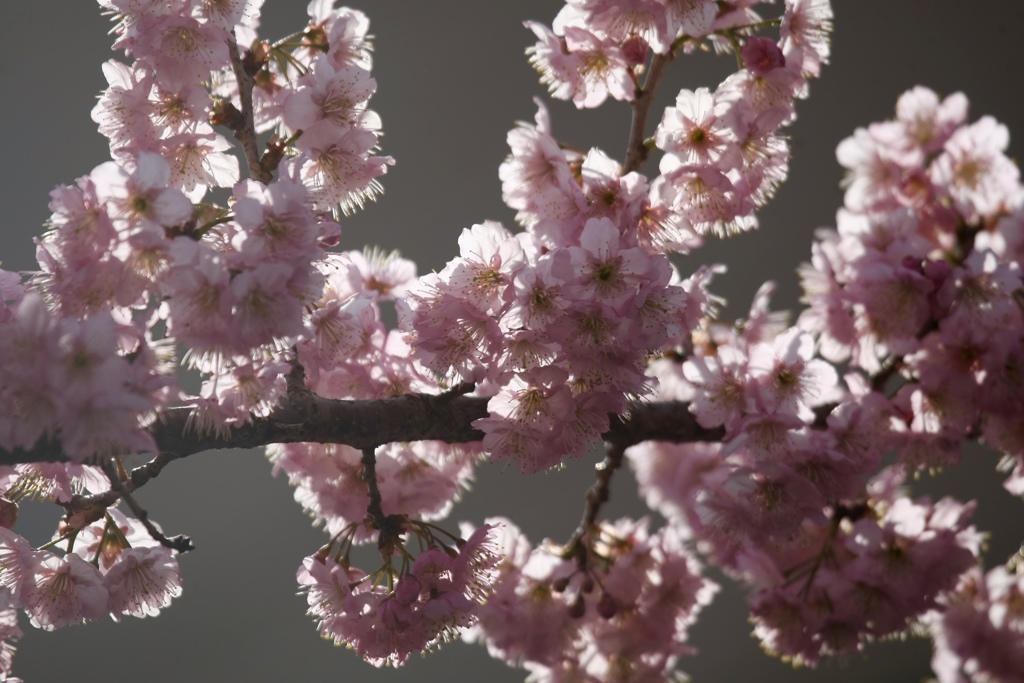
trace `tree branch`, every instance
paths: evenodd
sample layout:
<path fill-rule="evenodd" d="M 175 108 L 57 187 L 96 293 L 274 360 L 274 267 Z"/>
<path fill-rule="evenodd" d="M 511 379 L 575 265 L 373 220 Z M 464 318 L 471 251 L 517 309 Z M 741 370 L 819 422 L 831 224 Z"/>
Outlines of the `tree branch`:
<path fill-rule="evenodd" d="M 233 70 L 238 86 L 239 95 L 241 106 L 241 125 L 235 129 L 234 135 L 241 143 L 249 170 L 250 176 L 254 179 L 265 184 L 269 183 L 272 179 L 272 174 L 263 167 L 255 130 L 252 99 L 253 87 L 253 79 L 246 70 L 239 53 L 237 44 L 233 37 L 227 42 Z"/>
<path fill-rule="evenodd" d="M 666 66 L 671 60 L 674 53 L 670 52 L 666 55 L 655 54 L 651 61 L 650 69 L 642 87 L 631 104 L 632 110 L 632 119 L 626 159 L 622 172 L 623 175 L 638 170 L 647 157 L 648 151 L 645 142 L 645 134 L 647 118 L 653 101 L 656 88 Z"/>
<path fill-rule="evenodd" d="M 135 490 L 170 461 L 211 449 L 260 447 L 275 443 L 305 442 L 343 444 L 362 450 L 393 442 L 428 440 L 461 443 L 480 441 L 485 434 L 471 425 L 473 421 L 488 416 L 487 405 L 489 398 L 450 393 L 436 395 L 410 394 L 384 399 L 358 401 L 326 399 L 307 391 L 290 391 L 288 397 L 266 418 L 257 418 L 224 434 L 199 434 L 187 426 L 191 408 L 185 407 L 168 409 L 151 428 L 160 453 L 160 465 L 135 469 L 129 478 Z M 720 442 L 725 434 L 722 428 L 708 429 L 701 427 L 683 402 L 654 402 L 635 404 L 626 418 L 613 420 L 611 428 L 602 438 L 623 448 L 647 440 L 676 442 Z M 0 465 L 36 462 L 58 462 L 67 460 L 56 437 L 41 439 L 32 449 L 0 450 Z"/>
<path fill-rule="evenodd" d="M 605 441 L 606 455 L 603 461 L 595 466 L 596 476 L 595 482 L 587 491 L 584 512 L 580 522 L 564 549 L 563 556 L 567 558 L 574 557 L 581 570 L 586 570 L 588 559 L 587 544 L 583 542 L 589 531 L 595 527 L 600 509 L 610 498 L 610 488 L 613 475 L 621 467 L 624 457 L 625 446 L 619 442 Z"/>
<path fill-rule="evenodd" d="M 363 479 L 367 483 L 368 495 L 367 517 L 369 522 L 378 532 L 378 548 L 385 563 L 388 563 L 397 546 L 401 544 L 401 535 L 404 531 L 406 516 L 397 514 L 385 515 L 382 506 L 382 495 L 379 489 L 376 473 L 375 449 L 371 446 L 362 450 Z"/>

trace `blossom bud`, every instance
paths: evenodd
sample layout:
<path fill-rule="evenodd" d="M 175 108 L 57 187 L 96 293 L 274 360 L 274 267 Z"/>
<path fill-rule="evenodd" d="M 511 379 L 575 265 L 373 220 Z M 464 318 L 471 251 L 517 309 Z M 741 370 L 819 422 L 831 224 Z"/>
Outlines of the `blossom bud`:
<path fill-rule="evenodd" d="M 745 67 L 761 78 L 771 71 L 785 65 L 785 58 L 781 50 L 775 42 L 768 38 L 754 36 L 747 39 L 740 52 Z"/>
<path fill-rule="evenodd" d="M 596 606 L 596 610 L 601 617 L 607 620 L 613 618 L 617 613 L 619 609 L 617 601 L 608 592 L 603 592 Z"/>
<path fill-rule="evenodd" d="M 211 125 L 221 125 L 232 130 L 239 130 L 244 124 L 244 119 L 241 113 L 228 98 L 218 98 L 215 101 L 209 115 L 209 121 Z"/>
<path fill-rule="evenodd" d="M 638 66 L 645 63 L 649 46 L 646 40 L 639 36 L 632 36 L 622 44 L 622 52 L 625 59 L 626 63 L 632 66 Z"/>
<path fill-rule="evenodd" d="M 261 41 L 245 52 L 242 61 L 243 69 L 248 76 L 252 77 L 264 68 L 268 62 L 271 48 L 267 41 Z"/>
<path fill-rule="evenodd" d="M 317 49 L 326 53 L 329 48 L 328 36 L 325 30 L 320 26 L 310 27 L 304 34 L 304 44 L 311 49 Z"/>
<path fill-rule="evenodd" d="M 569 606 L 568 611 L 570 618 L 575 619 L 579 619 L 583 617 L 586 611 L 586 606 L 582 595 L 578 595 L 575 601 Z"/>

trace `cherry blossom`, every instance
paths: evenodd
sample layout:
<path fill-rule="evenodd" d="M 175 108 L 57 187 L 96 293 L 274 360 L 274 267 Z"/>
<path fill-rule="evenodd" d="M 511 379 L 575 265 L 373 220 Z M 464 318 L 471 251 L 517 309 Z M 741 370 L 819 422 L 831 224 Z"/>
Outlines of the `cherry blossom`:
<path fill-rule="evenodd" d="M 381 153 L 382 118 L 368 104 L 375 92 L 368 17 L 327 0 L 309 2 L 305 27 L 273 43 L 260 36 L 261 0 L 100 0 L 114 18 L 114 48 L 130 59 L 103 64 L 107 85 L 92 113 L 112 159 L 50 194 L 50 220 L 36 244 L 39 271 L 26 277 L 0 270 L 0 451 L 14 464 L 0 468 L 0 679 L 9 676 L 20 609 L 34 627 L 49 631 L 102 617 L 156 617 L 183 593 L 177 554 L 191 548 L 187 538 L 165 535 L 133 496 L 168 463 L 208 446 L 265 444 L 274 474 L 284 474 L 300 507 L 329 537 L 302 561 L 295 576 L 318 634 L 376 666 L 397 665 L 453 639 L 471 640 L 537 681 L 663 681 L 692 653 L 687 631 L 717 591 L 702 562 L 746 587 L 754 634 L 768 652 L 801 666 L 860 651 L 868 641 L 928 630 L 936 646 L 933 667 L 941 682 L 1013 679 L 1021 669 L 1020 564 L 983 569 L 984 535 L 971 524 L 977 503 L 916 496 L 913 476 L 937 467 L 959 467 L 965 440 L 979 440 L 1002 454 L 1010 493 L 1024 493 L 1022 254 L 1024 197 L 1005 126 L 988 116 L 969 122 L 967 97 L 915 87 L 898 98 L 895 119 L 860 127 L 835 150 L 847 178 L 834 228 L 820 228 L 801 276 L 806 308 L 793 319 L 773 308 L 774 282 L 757 289 L 745 319 L 726 321 L 710 284 L 726 267 L 669 257 L 760 226 L 759 214 L 789 173 L 788 127 L 830 56 L 831 6 L 827 0 L 787 0 L 770 16 L 754 0 L 568 0 L 550 23 L 525 22 L 537 41 L 526 53 L 552 96 L 584 109 L 624 102 L 634 112 L 625 158 L 558 138 L 546 106 L 507 134 L 509 154 L 498 170 L 502 196 L 518 226 L 483 219 L 457 235 L 458 254 L 439 270 L 418 276 L 415 263 L 383 248 L 341 251 L 342 220 L 379 197 L 392 158 Z M 602 440 L 606 445 L 578 527 L 566 538 L 533 544 L 511 521 L 495 518 L 454 530 L 447 520 L 483 461 L 510 461 L 529 474 L 558 468 Z M 697 51 L 732 53 L 735 70 L 716 85 L 680 88 L 646 128 L 662 72 Z M 663 519 L 605 519 L 611 480 L 628 460 L 642 497 Z M 54 534 L 38 548 L 14 530 L 22 503 L 54 501 L 65 510 Z M 389 410 L 429 425 L 384 437 Z M 178 383 L 178 358 L 199 377 Z M 356 426 L 329 416 L 363 410 Z M 444 424 L 455 405 L 461 425 Z"/>
<path fill-rule="evenodd" d="M 73 554 L 61 558 L 48 552 L 34 559 L 23 600 L 25 609 L 33 626 L 49 631 L 99 618 L 107 611 L 108 593 L 98 570 L 78 556 Z"/>
<path fill-rule="evenodd" d="M 116 622 L 123 614 L 138 617 L 157 616 L 162 609 L 169 606 L 172 599 L 181 595 L 181 582 L 177 563 L 168 549 L 156 547 L 143 548 L 131 548 L 124 550 L 118 561 L 104 576 L 104 583 L 109 594 L 108 610 Z"/>
<path fill-rule="evenodd" d="M 318 619 L 321 635 L 352 648 L 373 665 L 402 665 L 412 653 L 426 650 L 441 640 L 450 639 L 459 627 L 469 626 L 475 618 L 471 611 L 490 591 L 488 576 L 498 559 L 488 540 L 491 527 L 486 525 L 461 542 L 458 550 L 444 550 L 434 545 L 420 553 L 407 571 L 401 571 L 397 577 L 388 563 L 371 576 L 333 558 L 317 555 L 306 558 L 297 574 L 298 583 L 307 593 L 310 615 Z M 368 581 L 373 575 L 387 575 L 386 586 Z"/>

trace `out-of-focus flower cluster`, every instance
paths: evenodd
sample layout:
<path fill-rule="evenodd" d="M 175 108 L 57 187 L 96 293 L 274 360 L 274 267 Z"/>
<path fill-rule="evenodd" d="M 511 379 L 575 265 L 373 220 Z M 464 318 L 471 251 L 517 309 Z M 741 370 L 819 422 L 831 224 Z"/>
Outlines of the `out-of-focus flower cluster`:
<path fill-rule="evenodd" d="M 700 575 L 700 567 L 687 549 L 683 539 L 670 526 L 650 534 L 646 521 L 623 520 L 598 526 L 586 551 L 581 545 L 572 554 L 547 542 L 536 547 L 508 520 L 489 520 L 502 528 L 498 548 L 505 558 L 498 566 L 492 595 L 478 611 L 480 623 L 464 635 L 467 640 L 485 643 L 492 656 L 527 668 L 535 681 L 660 681 L 674 669 L 678 657 L 692 651 L 685 645 L 687 630 L 717 590 L 717 585 Z"/>
<path fill-rule="evenodd" d="M 1021 258 L 1024 253 L 1024 196 L 1016 166 L 1004 155 L 1009 136 L 1005 127 L 988 116 L 968 124 L 966 96 L 958 93 L 941 100 L 935 93 L 919 86 L 899 98 L 896 119 L 861 129 L 838 146 L 837 157 L 848 170 L 845 208 L 838 212 L 836 230 L 820 230 L 810 265 L 801 272 L 809 308 L 800 316 L 799 327 L 820 337 L 821 355 L 834 362 L 847 361 L 863 374 L 889 373 L 898 384 L 888 408 L 896 420 L 890 446 L 899 450 L 901 461 L 912 467 L 949 465 L 960 460 L 960 441 L 973 434 L 1004 453 L 1014 471 L 1006 486 L 1014 493 L 1024 493 L 1024 439 L 1020 419 L 1024 406 L 1019 377 L 1024 358 L 1024 317 L 1021 310 Z"/>
<path fill-rule="evenodd" d="M 172 351 L 166 343 L 155 342 L 143 321 L 134 321 L 126 311 L 101 311 L 84 320 L 60 315 L 48 307 L 40 293 L 21 286 L 18 275 L 0 271 L 0 296 L 0 392 L 0 448 L 30 448 L 40 439 L 58 433 L 63 451 L 73 461 L 81 462 L 96 454 L 107 455 L 128 450 L 151 451 L 156 447 L 147 429 L 157 410 L 176 394 Z"/>
<path fill-rule="evenodd" d="M 985 574 L 977 567 L 963 575 L 957 588 L 942 599 L 942 611 L 934 613 L 929 623 L 936 647 L 932 665 L 940 683 L 958 683 L 966 679 L 985 681 L 1021 681 L 1024 670 L 1024 575 L 1018 557 L 1015 571 L 999 566 Z"/>
<path fill-rule="evenodd" d="M 939 634 L 940 656 L 948 670 L 960 661 L 976 680 L 989 680 L 977 660 L 1013 657 L 995 640 L 988 655 L 980 639 L 961 639 L 949 606 L 965 602 L 949 592 L 966 580 L 981 551 L 981 536 L 969 523 L 974 504 L 910 498 L 900 489 L 908 472 L 958 463 L 962 441 L 975 435 L 1004 452 L 1013 471 L 1006 487 L 1021 492 L 1020 417 L 1024 395 L 1017 379 L 1024 329 L 1020 304 L 1021 191 L 1017 169 L 1005 156 L 1006 129 L 988 117 L 969 125 L 963 94 L 942 99 L 922 87 L 900 97 L 896 120 L 864 128 L 838 146 L 838 159 L 848 169 L 846 205 L 838 214 L 838 230 L 820 230 L 811 265 L 801 269 L 808 306 L 794 328 L 768 309 L 769 286 L 759 294 L 746 321 L 734 328 L 705 323 L 689 348 L 649 365 L 660 381 L 658 398 L 686 400 L 701 426 L 725 428 L 722 444 L 643 444 L 627 451 L 649 504 L 680 525 L 718 565 L 749 583 L 755 631 L 768 649 L 796 662 L 813 663 L 823 655 L 858 650 L 866 641 L 930 625 Z M 877 473 L 885 453 L 895 453 L 896 465 Z M 849 363 L 843 382 L 828 361 Z"/>

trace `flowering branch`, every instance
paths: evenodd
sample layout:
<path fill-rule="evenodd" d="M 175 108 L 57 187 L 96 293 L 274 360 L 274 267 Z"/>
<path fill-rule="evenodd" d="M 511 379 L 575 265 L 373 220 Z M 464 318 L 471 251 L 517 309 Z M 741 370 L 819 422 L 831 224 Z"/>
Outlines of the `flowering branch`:
<path fill-rule="evenodd" d="M 1004 152 L 1009 134 L 989 116 L 969 126 L 966 98 L 916 89 L 900 98 L 896 121 L 861 129 L 836 150 L 848 184 L 836 231 L 821 231 L 803 282 L 809 307 L 789 329 L 768 307 L 773 286 L 762 287 L 743 324 L 723 325 L 708 285 L 720 267 L 681 272 L 668 256 L 693 251 L 707 238 L 748 231 L 787 173 L 791 154 L 783 129 L 828 57 L 829 0 L 786 0 L 782 18 L 762 21 L 747 2 L 570 3 L 550 27 L 527 21 L 539 42 L 526 51 L 554 96 L 590 109 L 611 98 L 632 103 L 626 160 L 557 143 L 546 108 L 509 134 L 510 155 L 499 168 L 503 198 L 525 232 L 515 235 L 491 220 L 462 231 L 458 255 L 441 271 L 417 278 L 415 263 L 376 251 L 337 253 L 341 218 L 376 198 L 391 158 L 377 155 L 382 121 L 367 105 L 375 90 L 366 16 L 327 0 L 309 4 L 309 28 L 273 44 L 257 37 L 259 3 L 117 3 L 116 48 L 136 60 L 103 66 L 109 85 L 93 113 L 114 160 L 52 193 L 50 229 L 38 243 L 39 273 L 28 281 L 0 270 L 0 464 L 30 464 L 0 471 L 0 679 L 7 680 L 16 608 L 46 631 L 111 615 L 154 616 L 182 592 L 175 554 L 193 548 L 187 536 L 165 537 L 132 495 L 174 460 L 211 449 L 261 447 L 332 541 L 304 559 L 296 575 L 320 634 L 376 665 L 401 663 L 470 627 L 495 656 L 530 669 L 532 679 L 661 680 L 674 669 L 692 621 L 714 591 L 692 552 L 751 584 L 751 618 L 766 650 L 807 665 L 928 621 L 940 656 L 1004 681 L 1020 628 L 1005 628 L 1007 646 L 978 652 L 941 652 L 992 625 L 973 621 L 1004 594 L 1009 577 L 993 573 L 989 599 L 976 572 L 982 537 L 969 522 L 974 505 L 909 498 L 901 486 L 909 472 L 957 462 L 962 441 L 980 438 L 1012 458 L 1009 491 L 1024 492 L 1019 424 L 1024 343 L 1020 175 Z M 506 519 L 456 533 L 436 524 L 467 487 L 483 453 L 536 473 L 558 466 L 600 438 L 606 445 L 577 528 L 564 546 L 533 545 Z M 646 130 L 656 90 L 675 55 L 710 48 L 734 54 L 737 70 L 715 88 L 681 89 L 652 132 Z M 651 534 L 646 520 L 600 520 L 627 447 L 642 495 L 666 524 Z M 19 501 L 31 496 L 59 501 L 66 513 L 55 540 L 36 549 L 11 529 Z M 181 349 L 203 379 L 197 396 L 185 399 L 171 362 Z M 353 545 L 375 541 L 383 563 L 367 572 L 352 563 Z M 240 142 L 252 179 L 242 180 L 230 144 L 209 125 L 229 128 Z M 127 474 L 118 455 L 151 453 L 151 461 Z M 393 301 L 403 325 L 388 330 L 380 303 Z M 638 172 L 655 148 L 662 154 L 655 178 Z M 217 187 L 232 189 L 230 204 L 201 202 Z M 275 131 L 262 157 L 257 131 Z M 778 39 L 752 31 L 778 25 Z M 137 520 L 114 508 L 122 499 Z"/>
<path fill-rule="evenodd" d="M 170 461 L 211 449 L 260 447 L 275 443 L 309 443 L 343 444 L 362 450 L 389 443 L 426 440 L 459 443 L 481 441 L 484 433 L 472 426 L 473 421 L 488 416 L 487 397 L 444 394 L 439 395 L 411 394 L 376 400 L 336 400 L 323 398 L 309 392 L 293 393 L 266 418 L 257 418 L 224 434 L 198 434 L 188 427 L 191 408 L 170 409 L 150 430 L 160 450 L 160 465 L 145 471 L 135 470 L 129 477 L 136 489 L 154 476 Z M 720 441 L 725 431 L 701 427 L 689 411 L 687 402 L 637 403 L 626 420 L 614 421 L 605 438 L 626 446 L 648 440 L 675 442 Z M 39 462 L 59 462 L 67 459 L 55 438 L 43 438 L 31 449 L 0 450 L 0 464 Z"/>

